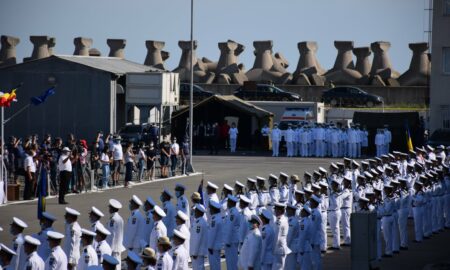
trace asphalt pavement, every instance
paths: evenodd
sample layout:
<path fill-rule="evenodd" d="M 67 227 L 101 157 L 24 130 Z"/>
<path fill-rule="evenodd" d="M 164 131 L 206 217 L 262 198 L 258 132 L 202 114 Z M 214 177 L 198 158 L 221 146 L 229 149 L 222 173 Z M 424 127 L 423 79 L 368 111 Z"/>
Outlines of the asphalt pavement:
<path fill-rule="evenodd" d="M 159 197 L 163 188 L 173 189 L 179 181 L 188 187 L 186 192 L 188 196 L 198 189 L 198 185 L 202 179 L 214 182 L 221 187 L 226 183 L 232 183 L 236 180 L 245 181 L 247 177 L 261 176 L 266 177 L 271 173 L 277 174 L 282 171 L 288 174 L 297 174 L 301 177 L 306 169 L 311 172 L 321 166 L 327 168 L 330 162 L 336 159 L 316 158 L 299 158 L 248 156 L 239 155 L 213 156 L 194 156 L 194 167 L 199 174 L 188 176 L 183 176 L 135 185 L 130 188 L 119 188 L 103 191 L 79 194 L 67 197 L 68 206 L 78 210 L 82 213 L 79 219 L 81 227 L 89 227 L 88 214 L 91 206 L 96 206 L 107 215 L 107 206 L 109 198 L 114 198 L 122 202 L 123 208 L 119 213 L 126 219 L 129 214 L 127 202 L 134 193 L 143 200 L 149 195 L 159 203 Z M 448 245 L 450 241 L 450 231 L 445 231 L 420 244 L 411 243 L 409 251 L 403 251 L 398 255 L 381 261 L 381 269 L 423 269 L 426 265 L 450 261 L 450 249 Z M 37 218 L 36 201 L 29 201 L 0 207 L 0 225 L 4 230 L 0 235 L 0 242 L 11 244 L 11 237 L 8 232 L 10 222 L 15 215 L 28 223 L 29 227 L 24 234 L 30 234 L 39 231 L 39 225 Z M 350 269 L 350 248 L 344 248 L 339 251 L 329 252 L 323 256 L 324 269 Z M 64 205 L 59 205 L 56 198 L 49 198 L 47 202 L 47 210 L 58 217 L 54 227 L 55 231 L 64 232 Z M 412 238 L 412 219 L 409 223 L 410 240 Z M 448 269 L 445 264 L 440 264 L 445 268 L 434 268 L 437 269 Z"/>

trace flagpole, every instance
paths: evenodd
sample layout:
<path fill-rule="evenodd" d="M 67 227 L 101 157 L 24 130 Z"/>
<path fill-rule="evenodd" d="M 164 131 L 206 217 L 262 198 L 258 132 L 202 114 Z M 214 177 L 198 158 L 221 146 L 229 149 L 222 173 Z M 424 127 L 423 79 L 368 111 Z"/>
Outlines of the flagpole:
<path fill-rule="evenodd" d="M 1 144 L 2 142 L 0 153 L 2 160 L 1 159 L 1 164 L 0 177 L 1 181 L 4 181 L 4 186 L 5 188 L 6 186 L 5 198 L 3 202 L 1 202 L 2 204 L 7 202 L 8 183 L 8 181 L 5 181 L 4 176 L 4 145 L 5 147 L 4 138 L 4 108 L 2 105 L 1 110 Z"/>

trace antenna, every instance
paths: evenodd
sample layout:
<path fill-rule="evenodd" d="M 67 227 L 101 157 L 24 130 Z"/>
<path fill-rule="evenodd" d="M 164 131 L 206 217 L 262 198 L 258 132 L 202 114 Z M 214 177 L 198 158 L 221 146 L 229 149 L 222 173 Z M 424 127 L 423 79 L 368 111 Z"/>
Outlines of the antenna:
<path fill-rule="evenodd" d="M 433 11 L 433 0 L 424 0 L 424 9 L 425 13 L 424 18 L 423 24 L 424 22 L 423 28 L 424 26 L 424 38 L 428 43 L 429 49 L 429 53 L 431 53 L 432 47 L 431 45 L 432 41 L 432 31 Z"/>

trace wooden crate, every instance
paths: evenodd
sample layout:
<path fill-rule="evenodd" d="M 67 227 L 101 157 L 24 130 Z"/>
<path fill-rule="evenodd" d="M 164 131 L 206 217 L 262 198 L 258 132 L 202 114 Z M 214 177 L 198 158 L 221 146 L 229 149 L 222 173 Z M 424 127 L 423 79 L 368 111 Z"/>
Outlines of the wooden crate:
<path fill-rule="evenodd" d="M 7 197 L 8 201 L 14 201 L 19 200 L 20 190 L 20 185 L 18 184 L 8 184 L 7 189 Z"/>

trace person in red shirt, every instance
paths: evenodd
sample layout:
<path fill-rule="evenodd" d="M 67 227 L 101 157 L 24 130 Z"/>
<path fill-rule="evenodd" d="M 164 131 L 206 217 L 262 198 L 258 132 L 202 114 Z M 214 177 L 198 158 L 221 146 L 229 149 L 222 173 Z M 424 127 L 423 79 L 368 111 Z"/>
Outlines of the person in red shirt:
<path fill-rule="evenodd" d="M 224 149 L 228 148 L 229 144 L 228 140 L 229 138 L 229 131 L 230 127 L 228 124 L 227 120 L 224 120 L 224 121 L 220 127 L 220 147 L 222 147 Z"/>

